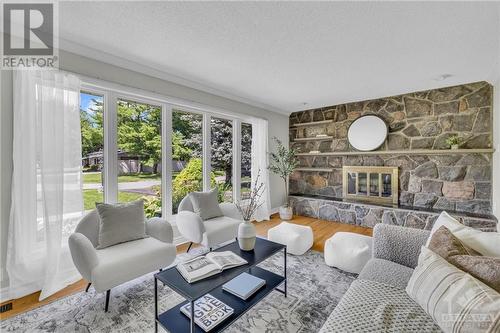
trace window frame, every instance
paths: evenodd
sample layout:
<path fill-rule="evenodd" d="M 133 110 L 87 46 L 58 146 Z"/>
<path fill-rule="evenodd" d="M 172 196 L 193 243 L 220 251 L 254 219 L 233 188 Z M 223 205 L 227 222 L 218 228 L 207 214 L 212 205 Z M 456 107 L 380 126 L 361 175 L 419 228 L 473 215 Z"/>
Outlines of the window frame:
<path fill-rule="evenodd" d="M 80 92 L 86 92 L 103 96 L 104 115 L 103 128 L 104 145 L 103 152 L 103 179 L 104 201 L 110 203 L 116 203 L 118 194 L 117 145 L 117 99 L 123 99 L 135 102 L 148 104 L 161 107 L 162 113 L 162 128 L 161 132 L 162 148 L 162 175 L 161 179 L 162 217 L 168 220 L 171 224 L 176 225 L 176 215 L 172 214 L 172 115 L 175 110 L 199 114 L 203 116 L 202 134 L 203 190 L 207 192 L 210 188 L 211 158 L 211 117 L 232 121 L 233 129 L 232 139 L 233 147 L 233 202 L 240 200 L 241 188 L 241 122 L 254 125 L 256 117 L 229 111 L 190 101 L 118 84 L 76 74 L 82 81 Z"/>

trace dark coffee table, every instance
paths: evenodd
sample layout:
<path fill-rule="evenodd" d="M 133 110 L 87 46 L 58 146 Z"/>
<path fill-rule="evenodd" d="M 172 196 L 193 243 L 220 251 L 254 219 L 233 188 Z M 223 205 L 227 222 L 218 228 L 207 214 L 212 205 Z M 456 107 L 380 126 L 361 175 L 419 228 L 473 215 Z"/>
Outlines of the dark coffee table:
<path fill-rule="evenodd" d="M 261 300 L 273 290 L 277 290 L 287 296 L 286 265 L 286 246 L 257 237 L 254 251 L 241 251 L 236 241 L 215 250 L 216 252 L 225 251 L 231 251 L 248 261 L 248 264 L 226 270 L 221 273 L 197 282 L 189 283 L 182 277 L 175 267 L 170 268 L 154 275 L 155 291 L 155 333 L 158 329 L 158 323 L 167 330 L 173 333 L 192 332 L 205 332 L 196 325 L 194 320 L 181 313 L 180 308 L 188 302 L 191 302 L 191 318 L 194 318 L 194 302 L 205 294 L 209 293 L 234 309 L 234 313 L 228 318 L 214 328 L 209 332 L 219 332 L 223 330 Z M 221 286 L 245 271 L 266 281 L 266 285 L 245 301 L 223 290 Z M 158 280 L 185 298 L 184 302 L 158 315 L 158 299 L 157 286 Z M 255 266 L 263 261 L 282 250 L 284 254 L 284 272 L 282 276 Z M 283 289 L 276 288 L 283 283 Z"/>

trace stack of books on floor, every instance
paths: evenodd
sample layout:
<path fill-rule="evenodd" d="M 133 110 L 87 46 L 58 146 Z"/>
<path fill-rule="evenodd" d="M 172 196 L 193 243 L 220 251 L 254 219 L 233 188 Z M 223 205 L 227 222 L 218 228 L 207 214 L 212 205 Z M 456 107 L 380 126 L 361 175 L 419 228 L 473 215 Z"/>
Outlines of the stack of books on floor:
<path fill-rule="evenodd" d="M 223 290 L 228 292 L 244 300 L 246 300 L 261 288 L 265 285 L 266 281 L 262 279 L 247 273 L 243 273 L 222 286 Z"/>

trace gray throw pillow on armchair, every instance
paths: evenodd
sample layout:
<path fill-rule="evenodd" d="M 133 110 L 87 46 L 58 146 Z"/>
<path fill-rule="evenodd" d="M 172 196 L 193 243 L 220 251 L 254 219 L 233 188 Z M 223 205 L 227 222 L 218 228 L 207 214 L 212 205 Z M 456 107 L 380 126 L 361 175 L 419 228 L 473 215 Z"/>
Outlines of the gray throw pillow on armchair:
<path fill-rule="evenodd" d="M 126 203 L 113 204 L 97 203 L 96 206 L 99 218 L 99 225 L 98 244 L 97 249 L 101 249 L 121 243 L 147 237 L 146 232 L 144 209 L 144 202 L 143 199 Z"/>
<path fill-rule="evenodd" d="M 189 195 L 190 200 L 191 200 L 194 212 L 200 216 L 202 220 L 206 220 L 217 217 L 223 216 L 222 210 L 220 208 L 218 200 L 218 193 L 217 189 L 213 189 L 209 192 L 191 192 Z"/>

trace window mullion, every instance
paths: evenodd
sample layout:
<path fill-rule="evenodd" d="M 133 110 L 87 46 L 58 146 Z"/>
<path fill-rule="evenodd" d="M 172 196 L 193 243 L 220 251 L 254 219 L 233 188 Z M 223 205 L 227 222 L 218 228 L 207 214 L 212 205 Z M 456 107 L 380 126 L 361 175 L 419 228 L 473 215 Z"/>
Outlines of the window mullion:
<path fill-rule="evenodd" d="M 116 95 L 109 91 L 104 97 L 105 101 L 104 114 L 104 153 L 103 157 L 104 161 L 104 194 L 105 202 L 112 203 L 117 202 L 117 190 L 118 186 L 117 169 L 118 171 L 117 162 L 117 108 Z"/>
<path fill-rule="evenodd" d="M 233 202 L 241 201 L 241 140 L 242 137 L 241 132 L 241 121 L 236 119 L 233 122 L 233 131 L 232 135 L 233 141 L 233 167 L 232 165 L 233 173 L 233 180 L 232 178 L 233 186 Z"/>
<path fill-rule="evenodd" d="M 162 105 L 162 151 L 163 149 L 162 158 L 162 179 L 161 177 L 162 185 L 162 216 L 168 219 L 172 217 L 172 165 L 173 167 L 172 158 L 172 105 Z"/>
<path fill-rule="evenodd" d="M 204 113 L 203 116 L 203 143 L 202 141 L 203 149 L 202 148 L 203 156 L 202 161 L 203 165 L 203 191 L 209 191 L 211 188 L 210 173 L 211 175 L 211 115 Z"/>

